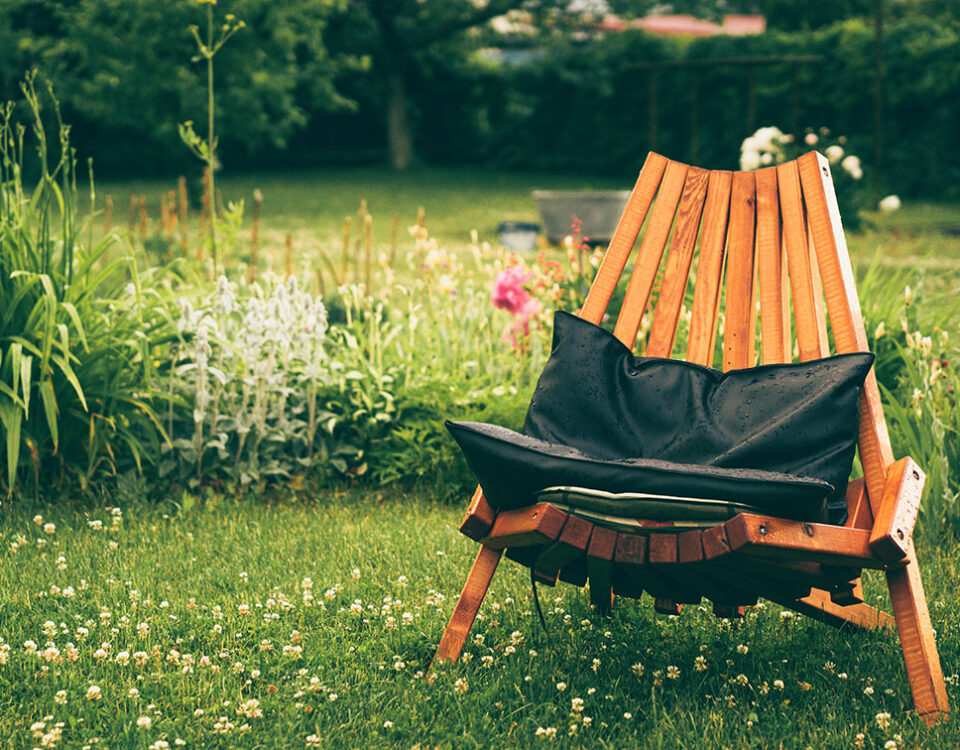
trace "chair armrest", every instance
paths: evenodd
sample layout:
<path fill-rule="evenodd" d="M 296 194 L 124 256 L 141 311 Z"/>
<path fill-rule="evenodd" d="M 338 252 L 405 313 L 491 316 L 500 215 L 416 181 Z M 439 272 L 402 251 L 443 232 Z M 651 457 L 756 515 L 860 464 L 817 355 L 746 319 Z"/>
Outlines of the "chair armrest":
<path fill-rule="evenodd" d="M 889 563 L 901 561 L 908 553 L 911 544 L 912 534 L 918 515 L 921 496 L 925 479 L 925 474 L 910 457 L 906 457 L 892 464 L 888 471 L 879 510 L 875 517 L 869 544 L 871 551 L 880 559 Z"/>

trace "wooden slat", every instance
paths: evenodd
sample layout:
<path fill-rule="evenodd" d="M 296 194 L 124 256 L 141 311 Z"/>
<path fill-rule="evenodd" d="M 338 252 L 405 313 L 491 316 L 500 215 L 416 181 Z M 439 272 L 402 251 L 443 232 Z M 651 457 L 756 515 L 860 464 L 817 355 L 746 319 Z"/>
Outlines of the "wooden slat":
<path fill-rule="evenodd" d="M 925 480 L 925 475 L 911 458 L 905 457 L 891 465 L 888 471 L 885 489 L 880 504 L 880 512 L 872 528 L 869 544 L 874 554 L 881 559 L 890 562 L 896 562 L 907 555 L 911 544 L 913 530 L 917 519 L 922 492 Z"/>
<path fill-rule="evenodd" d="M 703 228 L 699 256 L 686 359 L 691 362 L 706 365 L 712 364 L 715 341 L 729 212 L 732 178 L 732 172 L 712 171 L 709 176 L 708 191 L 702 219 Z"/>
<path fill-rule="evenodd" d="M 502 551 L 481 546 L 447 627 L 443 635 L 434 658 L 434 664 L 438 661 L 456 661 L 460 654 L 502 555 Z"/>
<path fill-rule="evenodd" d="M 835 627 L 853 626 L 872 630 L 892 627 L 895 621 L 890 615 L 866 604 L 857 604 L 850 606 L 842 606 L 833 602 L 829 592 L 815 589 L 807 596 L 798 600 L 773 593 L 766 598 L 812 618 Z"/>
<path fill-rule="evenodd" d="M 508 547 L 520 547 L 545 544 L 554 540 L 558 537 L 568 515 L 549 503 L 541 503 L 535 505 L 499 513 L 489 535 L 481 542 L 486 546 L 495 549 L 504 549 Z"/>
<path fill-rule="evenodd" d="M 819 343 L 818 347 L 822 357 L 830 356 L 829 331 L 828 333 L 827 314 L 824 298 L 824 290 L 811 229 L 809 224 L 807 228 L 809 253 L 810 257 L 809 263 L 811 278 L 813 286 L 813 296 Z"/>
<path fill-rule="evenodd" d="M 614 557 L 613 590 L 616 595 L 623 595 L 639 599 L 642 595 L 651 570 L 647 564 L 647 536 L 634 533 L 622 532 L 617 535 Z"/>
<path fill-rule="evenodd" d="M 865 482 L 862 477 L 849 481 L 847 488 L 846 495 L 848 514 L 847 527 L 871 530 L 873 526 L 873 518 L 866 492 Z"/>
<path fill-rule="evenodd" d="M 804 201 L 813 239 L 836 348 L 839 353 L 869 351 L 862 315 L 827 160 L 815 151 L 797 159 Z M 871 369 L 861 394 L 861 413 L 859 439 L 860 456 L 873 514 L 877 516 L 885 482 L 886 468 L 894 461 L 875 375 Z"/>
<path fill-rule="evenodd" d="M 794 521 L 780 518 L 745 513 L 737 516 L 723 524 L 730 549 L 759 557 L 771 557 L 790 560 L 803 560 L 838 565 L 846 565 L 877 569 L 884 569 L 884 563 L 875 557 L 869 547 L 869 531 L 816 523 Z M 704 534 L 705 553 L 710 557 Z"/>
<path fill-rule="evenodd" d="M 487 535 L 492 527 L 496 516 L 496 512 L 486 499 L 479 485 L 475 491 L 465 516 L 459 528 L 461 533 L 470 538 L 478 541 Z"/>
<path fill-rule="evenodd" d="M 777 185 L 777 172 L 775 166 L 756 171 L 757 207 L 757 256 L 760 303 L 761 335 L 761 356 L 764 364 L 789 362 L 791 353 L 785 345 L 789 340 L 789 333 L 784 331 L 786 300 L 783 295 L 782 279 L 783 275 L 779 199 Z"/>
<path fill-rule="evenodd" d="M 687 173 L 686 180 L 676 219 L 676 224 L 667 259 L 649 338 L 645 352 L 647 356 L 670 357 L 674 343 L 680 312 L 686 291 L 708 185 L 709 171 L 690 167 Z"/>
<path fill-rule="evenodd" d="M 731 194 L 726 273 L 726 280 L 723 369 L 745 368 L 754 365 L 754 353 L 751 346 L 755 308 L 753 304 L 755 215 L 755 177 L 753 172 L 738 172 L 734 174 Z"/>
<path fill-rule="evenodd" d="M 782 235 L 787 261 L 800 361 L 807 361 L 825 356 L 826 351 L 822 350 L 810 263 L 806 218 L 804 212 L 803 199 L 797 162 L 793 161 L 777 166 L 778 187 L 782 219 Z"/>
<path fill-rule="evenodd" d="M 535 565 L 535 570 L 547 576 L 557 574 L 563 568 L 585 554 L 593 528 L 593 524 L 586 520 L 574 515 L 568 515 L 566 521 L 556 542 L 544 548 L 538 555 Z"/>
<path fill-rule="evenodd" d="M 637 260 L 634 266 L 622 306 L 618 314 L 614 335 L 629 347 L 633 348 L 642 317 L 646 309 L 670 231 L 672 227 L 688 169 L 686 165 L 670 161 L 666 167 L 655 204 L 642 241 Z"/>
<path fill-rule="evenodd" d="M 612 584 L 612 562 L 616 547 L 617 539 L 617 532 L 601 526 L 595 526 L 587 549 L 587 571 L 589 578 L 591 603 L 604 613 L 609 611 L 613 603 Z"/>
<path fill-rule="evenodd" d="M 667 159 L 650 151 L 645 162 L 598 271 L 579 316 L 594 323 L 600 322 L 616 287 L 657 190 L 667 163 Z"/>

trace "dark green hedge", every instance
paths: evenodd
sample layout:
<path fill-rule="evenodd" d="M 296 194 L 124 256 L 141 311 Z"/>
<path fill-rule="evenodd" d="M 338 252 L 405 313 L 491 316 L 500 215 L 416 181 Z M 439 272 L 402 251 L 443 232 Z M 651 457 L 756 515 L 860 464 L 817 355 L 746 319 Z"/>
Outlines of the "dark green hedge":
<path fill-rule="evenodd" d="M 443 161 L 453 158 L 519 168 L 580 169 L 585 171 L 633 176 L 651 146 L 667 156 L 713 168 L 735 168 L 742 139 L 752 132 L 748 116 L 749 76 L 754 76 L 754 128 L 774 124 L 785 130 L 826 127 L 849 138 L 849 150 L 861 156 L 870 179 L 874 148 L 874 30 L 862 20 L 851 20 L 812 32 L 775 33 L 743 38 L 720 36 L 683 42 L 632 32 L 611 35 L 584 45 L 553 48 L 542 62 L 521 68 L 447 70 L 428 79 L 439 84 L 421 89 L 419 128 L 422 155 Z M 960 197 L 960 27 L 912 17 L 886 27 L 883 189 L 906 197 Z M 742 67 L 668 68 L 657 71 L 656 144 L 651 144 L 649 116 L 649 71 L 635 66 L 654 61 L 686 61 L 736 56 L 820 56 L 823 62 L 798 66 L 776 65 L 747 69 Z M 696 90 L 696 136 L 692 138 L 694 86 Z M 448 82 L 457 72 L 459 88 Z"/>

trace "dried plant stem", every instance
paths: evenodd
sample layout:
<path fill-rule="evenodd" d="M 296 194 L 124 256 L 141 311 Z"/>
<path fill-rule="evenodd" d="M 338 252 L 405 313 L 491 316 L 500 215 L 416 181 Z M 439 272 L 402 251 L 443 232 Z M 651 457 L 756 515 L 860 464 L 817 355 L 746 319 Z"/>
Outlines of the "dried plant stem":
<path fill-rule="evenodd" d="M 389 260 L 389 265 L 392 269 L 395 260 L 397 245 L 398 233 L 400 217 L 399 213 L 395 212 L 392 217 L 390 233 Z"/>
<path fill-rule="evenodd" d="M 188 246 L 188 202 L 186 177 L 182 175 L 178 177 L 178 189 L 177 187 L 180 230 L 181 249 L 186 250 Z"/>
<path fill-rule="evenodd" d="M 292 260 L 293 252 L 293 238 L 291 233 L 287 232 L 285 240 L 285 278 L 288 279 L 293 275 L 293 264 Z"/>
<path fill-rule="evenodd" d="M 373 245 L 373 220 L 371 215 L 366 214 L 364 221 L 365 267 L 365 288 L 368 295 L 372 293 L 372 267 Z"/>
<path fill-rule="evenodd" d="M 250 238 L 250 249 L 247 274 L 247 281 L 250 285 L 256 280 L 259 243 L 260 218 L 263 198 L 262 193 L 259 189 L 255 189 L 253 193 L 254 202 L 252 222 Z"/>
<path fill-rule="evenodd" d="M 131 191 L 129 203 L 128 226 L 128 237 L 132 239 L 136 228 L 138 200 L 135 193 Z"/>
<path fill-rule="evenodd" d="M 104 228 L 103 230 L 104 234 L 109 234 L 112 228 L 114 205 L 112 194 L 106 194 L 105 199 Z"/>
<path fill-rule="evenodd" d="M 139 196 L 139 229 L 141 241 L 145 241 L 148 231 L 148 219 L 145 196 Z"/>
<path fill-rule="evenodd" d="M 350 250 L 351 246 L 352 218 L 348 216 L 345 220 L 343 236 L 343 240 L 340 281 L 340 285 L 345 285 L 348 279 Z"/>
<path fill-rule="evenodd" d="M 335 286 L 339 287 L 342 283 L 337 274 L 335 266 L 322 244 L 320 245 L 318 251 L 321 259 L 325 265 L 333 281 Z M 318 269 L 318 276 L 320 276 L 321 282 L 321 288 L 323 287 L 322 276 L 322 269 Z M 322 297 L 326 295 L 323 288 L 321 290 Z"/>

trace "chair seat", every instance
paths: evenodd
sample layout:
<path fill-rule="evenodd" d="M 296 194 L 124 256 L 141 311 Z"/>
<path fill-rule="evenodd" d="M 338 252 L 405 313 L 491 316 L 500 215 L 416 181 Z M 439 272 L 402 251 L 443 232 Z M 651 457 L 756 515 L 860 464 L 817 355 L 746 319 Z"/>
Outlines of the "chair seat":
<path fill-rule="evenodd" d="M 743 512 L 724 522 L 695 529 L 663 521 L 629 518 L 589 519 L 551 503 L 540 503 L 498 514 L 488 535 L 479 541 L 491 549 L 506 551 L 508 557 L 532 569 L 537 580 L 552 586 L 558 580 L 582 586 L 589 580 L 609 579 L 615 594 L 640 598 L 645 591 L 656 598 L 685 603 L 698 603 L 705 597 L 716 603 L 731 605 L 754 604 L 759 596 L 775 600 L 803 598 L 814 588 L 836 593 L 839 600 L 865 568 L 882 569 L 886 567 L 869 549 L 869 532 L 861 529 L 802 522 Z"/>

